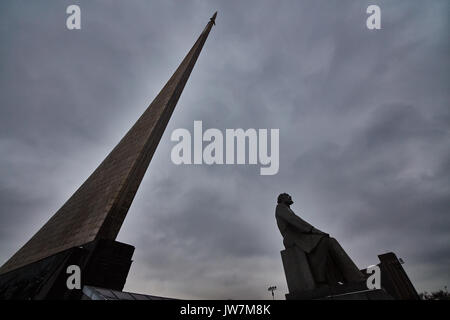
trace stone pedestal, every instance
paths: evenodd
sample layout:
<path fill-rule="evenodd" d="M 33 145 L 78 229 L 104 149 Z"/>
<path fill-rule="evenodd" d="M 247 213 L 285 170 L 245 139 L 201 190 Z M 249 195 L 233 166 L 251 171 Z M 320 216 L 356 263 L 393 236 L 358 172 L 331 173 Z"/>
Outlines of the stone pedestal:
<path fill-rule="evenodd" d="M 315 284 L 313 276 L 306 255 L 303 251 L 296 247 L 292 247 L 281 251 L 281 255 L 283 264 L 289 292 L 289 294 L 285 296 L 288 298 L 289 295 L 294 293 L 311 290 L 315 289 Z"/>
<path fill-rule="evenodd" d="M 415 291 L 395 255 L 391 253 L 379 256 L 381 261 L 380 265 L 382 282 L 381 289 L 372 290 L 368 290 L 365 280 L 358 283 L 347 283 L 334 286 L 328 286 L 328 285 L 317 287 L 305 252 L 295 246 L 281 251 L 281 255 L 289 292 L 286 296 L 286 300 L 380 300 L 405 299 L 404 296 L 410 297 L 415 295 L 409 293 Z M 409 295 L 404 294 L 401 296 L 396 293 L 401 290 L 404 292 L 408 291 Z M 361 270 L 362 274 L 366 274 L 366 270 Z"/>

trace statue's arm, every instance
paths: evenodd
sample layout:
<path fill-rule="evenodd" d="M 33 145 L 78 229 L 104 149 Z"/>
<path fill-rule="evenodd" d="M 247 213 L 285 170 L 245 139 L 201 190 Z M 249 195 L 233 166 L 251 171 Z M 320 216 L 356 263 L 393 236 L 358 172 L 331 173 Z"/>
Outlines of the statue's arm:
<path fill-rule="evenodd" d="M 281 209 L 277 209 L 279 217 L 284 220 L 287 224 L 296 229 L 300 232 L 303 233 L 316 234 L 328 236 L 330 235 L 326 233 L 318 229 L 317 229 L 299 217 L 294 213 L 284 208 L 279 208 Z"/>

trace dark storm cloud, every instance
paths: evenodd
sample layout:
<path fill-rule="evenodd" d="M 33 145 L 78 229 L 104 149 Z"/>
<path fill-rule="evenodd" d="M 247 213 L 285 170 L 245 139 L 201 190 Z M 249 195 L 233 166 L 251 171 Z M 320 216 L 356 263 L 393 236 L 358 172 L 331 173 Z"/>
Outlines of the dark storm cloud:
<path fill-rule="evenodd" d="M 279 252 L 283 246 L 274 219 L 275 200 L 280 191 L 293 194 L 295 211 L 311 223 L 335 236 L 361 268 L 377 262 L 376 254 L 393 250 L 406 261 L 405 268 L 419 291 L 437 289 L 449 284 L 449 244 L 450 170 L 449 53 L 448 26 L 448 1 L 377 1 L 382 11 L 382 31 L 368 31 L 365 25 L 367 1 L 132 1 L 2 1 L 0 11 L 0 210 L 1 214 L 0 257 L 4 262 L 51 216 L 91 173 L 145 109 L 176 68 L 214 11 L 218 10 L 217 25 L 212 30 L 123 225 L 118 240 L 136 246 L 134 261 L 125 290 L 183 298 L 268 298 L 267 286 L 278 285 L 280 297 L 287 290 Z M 203 128 L 280 128 L 280 172 L 274 176 L 259 176 L 259 166 L 175 166 L 170 162 L 171 132 L 177 128 L 193 129 L 193 120 L 203 120 Z M 73 2 L 82 6 L 82 31 L 68 31 L 65 27 L 65 7 Z"/>

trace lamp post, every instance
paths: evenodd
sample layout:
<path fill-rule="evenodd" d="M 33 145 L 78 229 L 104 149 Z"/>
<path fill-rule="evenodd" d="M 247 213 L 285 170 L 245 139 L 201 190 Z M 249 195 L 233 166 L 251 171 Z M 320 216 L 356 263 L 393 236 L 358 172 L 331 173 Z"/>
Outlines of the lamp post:
<path fill-rule="evenodd" d="M 270 286 L 268 289 L 269 292 L 270 290 L 273 298 L 274 301 L 274 291 L 278 288 L 275 286 Z"/>

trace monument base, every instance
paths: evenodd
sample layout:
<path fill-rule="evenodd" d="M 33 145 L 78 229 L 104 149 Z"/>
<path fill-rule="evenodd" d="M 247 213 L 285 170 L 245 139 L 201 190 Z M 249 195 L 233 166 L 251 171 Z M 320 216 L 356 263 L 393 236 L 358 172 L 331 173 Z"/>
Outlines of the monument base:
<path fill-rule="evenodd" d="M 67 274 L 67 267 L 74 264 L 81 269 L 81 287 L 88 285 L 106 288 L 119 291 L 123 289 L 132 262 L 131 258 L 134 251 L 134 246 L 110 240 L 96 240 L 78 247 L 74 247 L 38 261 L 0 275 L 0 299 L 4 300 L 11 299 L 23 300 L 60 299 L 80 299 L 82 295 L 82 289 L 68 290 L 66 282 L 70 274 Z"/>
<path fill-rule="evenodd" d="M 286 300 L 393 300 L 393 297 L 387 293 L 384 289 L 369 290 L 365 283 L 354 283 L 350 284 L 346 284 L 335 286 L 325 286 L 310 290 L 303 290 L 286 294 Z"/>

